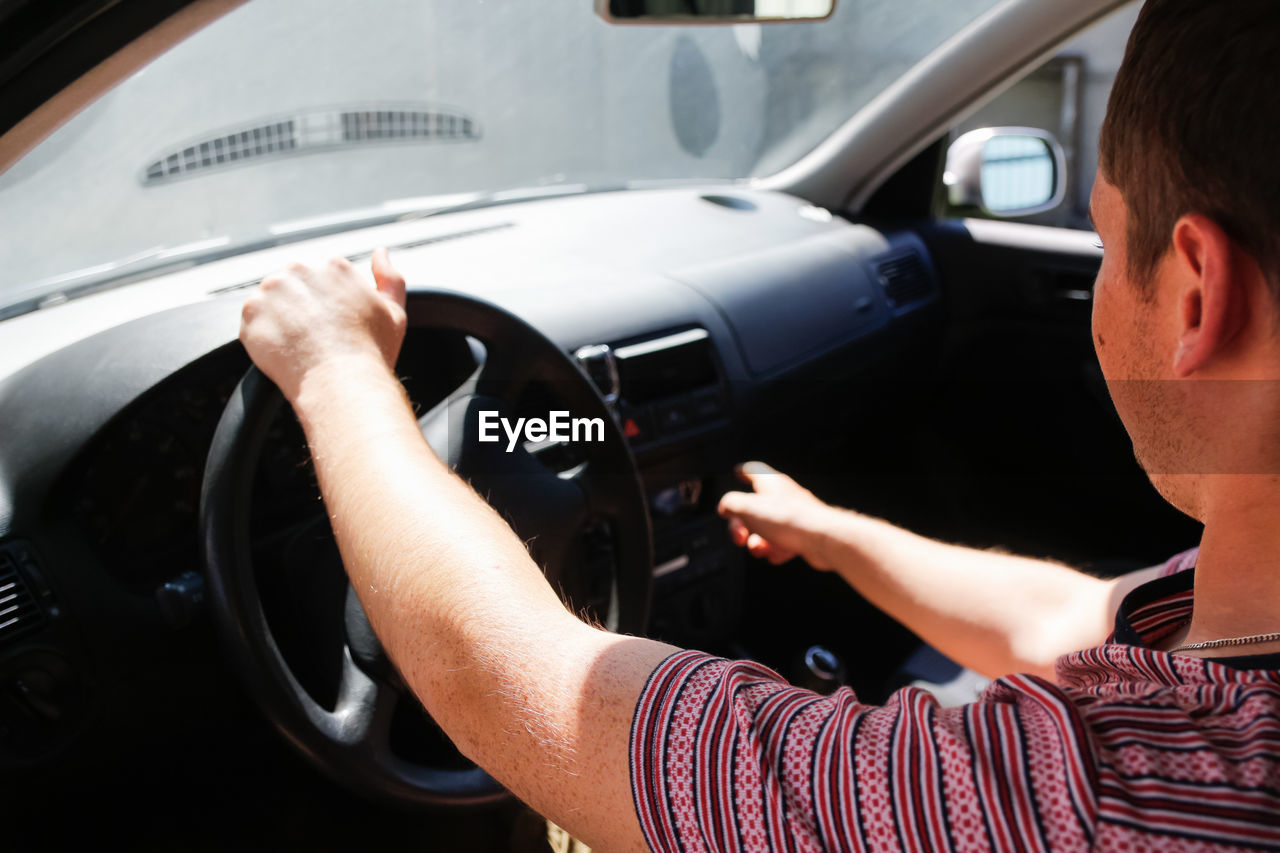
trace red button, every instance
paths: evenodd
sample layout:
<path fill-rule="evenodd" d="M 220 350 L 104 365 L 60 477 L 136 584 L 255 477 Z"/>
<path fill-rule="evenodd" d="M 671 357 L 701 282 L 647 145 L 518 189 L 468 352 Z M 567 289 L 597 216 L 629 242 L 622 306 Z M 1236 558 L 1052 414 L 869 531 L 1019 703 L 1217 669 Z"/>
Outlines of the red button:
<path fill-rule="evenodd" d="M 641 429 L 633 418 L 626 418 L 623 426 L 624 434 L 627 438 L 634 438 L 641 434 Z"/>

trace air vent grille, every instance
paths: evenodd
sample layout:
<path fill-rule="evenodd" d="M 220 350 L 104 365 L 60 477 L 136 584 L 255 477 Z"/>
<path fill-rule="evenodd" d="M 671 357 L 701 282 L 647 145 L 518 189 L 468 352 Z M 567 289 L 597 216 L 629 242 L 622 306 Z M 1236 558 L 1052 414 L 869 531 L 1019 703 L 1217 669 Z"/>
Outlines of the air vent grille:
<path fill-rule="evenodd" d="M 891 305 L 896 308 L 911 304 L 927 298 L 934 293 L 934 284 L 931 273 L 923 258 L 915 250 L 903 254 L 894 256 L 880 262 L 876 266 L 877 276 Z"/>
<path fill-rule="evenodd" d="M 198 142 L 166 155 L 147 167 L 145 183 L 152 183 L 221 165 L 243 161 L 298 149 L 298 135 L 295 121 L 289 120 L 256 127 Z"/>
<path fill-rule="evenodd" d="M 459 114 L 436 111 L 348 111 L 340 114 L 343 127 L 343 139 L 347 142 L 359 142 L 369 140 L 408 139 L 429 140 L 433 139 L 452 140 L 478 138 L 474 121 L 470 118 Z"/>
<path fill-rule="evenodd" d="M 162 154 L 145 167 L 142 180 L 145 185 L 152 185 L 219 168 L 293 154 L 360 146 L 372 143 L 403 141 L 471 141 L 480 139 L 480 127 L 474 119 L 458 111 L 425 106 L 418 108 L 354 110 L 323 110 L 300 113 L 267 122 L 256 122 L 247 127 L 192 141 Z"/>
<path fill-rule="evenodd" d="M 45 624 L 45 615 L 39 604 L 29 589 L 16 564 L 8 553 L 0 552 L 0 645 Z"/>

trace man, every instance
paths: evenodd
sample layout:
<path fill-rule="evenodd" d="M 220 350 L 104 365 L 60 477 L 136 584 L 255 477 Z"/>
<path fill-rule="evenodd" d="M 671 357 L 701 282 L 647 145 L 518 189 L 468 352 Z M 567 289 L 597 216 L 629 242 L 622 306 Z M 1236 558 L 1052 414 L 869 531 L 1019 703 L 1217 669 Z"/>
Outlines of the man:
<path fill-rule="evenodd" d="M 864 707 L 849 690 L 824 698 L 789 686 L 765 668 L 599 631 L 567 613 L 507 525 L 429 451 L 391 370 L 405 329 L 404 284 L 382 251 L 373 257 L 374 289 L 343 261 L 269 277 L 245 305 L 242 338 L 257 364 L 280 386 L 304 425 L 345 565 L 376 632 L 427 709 L 462 749 L 522 799 L 590 845 L 619 849 L 1013 849 L 1280 846 L 1280 456 L 1280 172 L 1273 152 L 1280 74 L 1271 54 L 1280 39 L 1280 5 L 1268 0 L 1150 0 L 1135 28 L 1104 130 L 1092 215 L 1107 247 L 1095 291 L 1094 343 L 1118 409 L 1153 483 L 1171 502 L 1206 524 L 1200 551 L 1117 581 L 1099 581 L 1059 565 L 950 547 L 818 501 L 794 482 L 758 464 L 744 468 L 753 491 L 726 495 L 721 505 L 735 541 L 778 563 L 797 555 L 835 572 L 950 656 L 999 679 L 973 706 L 942 710 L 920 691 L 902 690 L 883 708 Z"/>

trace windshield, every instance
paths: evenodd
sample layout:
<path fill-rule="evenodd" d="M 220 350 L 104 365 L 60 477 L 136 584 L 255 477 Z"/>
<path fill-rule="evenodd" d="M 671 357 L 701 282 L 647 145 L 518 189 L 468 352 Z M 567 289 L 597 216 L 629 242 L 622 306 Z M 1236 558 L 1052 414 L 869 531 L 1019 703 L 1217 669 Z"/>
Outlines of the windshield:
<path fill-rule="evenodd" d="M 644 185 L 651 182 L 736 180 L 773 173 L 807 153 L 881 90 L 996 0 L 840 0 L 833 18 L 819 23 L 685 27 L 608 25 L 594 15 L 591 0 L 376 0 L 252 0 L 187 40 L 98 100 L 0 177 L 0 309 L 10 313 L 145 269 L 194 262 L 323 231 L 510 198 Z"/>

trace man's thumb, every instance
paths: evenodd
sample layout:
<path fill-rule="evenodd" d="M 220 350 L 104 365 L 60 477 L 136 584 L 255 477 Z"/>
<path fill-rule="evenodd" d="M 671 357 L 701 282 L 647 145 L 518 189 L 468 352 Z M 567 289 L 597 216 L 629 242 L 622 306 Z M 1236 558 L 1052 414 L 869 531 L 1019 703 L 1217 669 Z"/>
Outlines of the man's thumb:
<path fill-rule="evenodd" d="M 380 248 L 374 251 L 372 258 L 372 270 L 377 290 L 398 305 L 403 306 L 405 302 L 406 283 L 404 278 L 391 264 L 387 248 Z"/>

